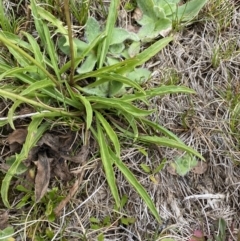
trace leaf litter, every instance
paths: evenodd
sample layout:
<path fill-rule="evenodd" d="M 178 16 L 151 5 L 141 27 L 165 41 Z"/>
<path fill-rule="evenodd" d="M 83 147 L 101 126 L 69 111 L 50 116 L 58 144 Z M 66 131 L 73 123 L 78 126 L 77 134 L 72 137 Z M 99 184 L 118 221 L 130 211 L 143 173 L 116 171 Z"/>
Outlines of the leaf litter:
<path fill-rule="evenodd" d="M 86 162 L 89 153 L 89 149 L 87 145 L 83 145 L 79 153 L 73 156 L 73 144 L 77 133 L 70 132 L 65 135 L 62 135 L 57 132 L 46 132 L 41 138 L 38 142 L 35 147 L 32 148 L 28 155 L 28 158 L 22 163 L 28 168 L 28 172 L 25 173 L 26 178 L 31 182 L 31 180 L 34 180 L 35 192 L 35 203 L 39 202 L 47 192 L 51 178 L 55 178 L 56 177 L 65 182 L 73 179 L 73 175 L 70 171 L 68 161 L 76 164 L 81 165 Z M 15 130 L 7 136 L 6 140 L 9 145 L 10 153 L 14 154 L 18 153 L 21 149 L 25 141 L 27 134 L 27 130 L 20 128 Z M 83 177 L 80 172 L 77 176 L 77 181 L 73 188 L 75 191 L 70 190 L 69 198 L 73 196 L 79 186 Z M 36 166 L 36 174 L 34 178 L 29 178 L 29 173 L 32 169 L 33 166 Z M 2 159 L 1 169 L 7 169 L 8 166 L 5 162 L 7 161 Z M 62 206 L 59 210 L 63 209 L 63 203 Z M 29 182 L 25 185 L 29 186 Z M 64 205 L 71 199 L 69 199 Z"/>

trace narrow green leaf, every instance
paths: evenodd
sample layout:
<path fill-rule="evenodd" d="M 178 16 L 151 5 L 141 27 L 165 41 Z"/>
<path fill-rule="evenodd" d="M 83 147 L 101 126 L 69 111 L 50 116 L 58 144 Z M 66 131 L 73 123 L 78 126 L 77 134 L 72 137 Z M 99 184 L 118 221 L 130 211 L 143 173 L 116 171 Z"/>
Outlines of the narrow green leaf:
<path fill-rule="evenodd" d="M 45 80 L 41 80 L 34 83 L 28 86 L 25 90 L 20 93 L 20 95 L 23 95 L 21 96 L 27 95 L 33 93 L 33 95 L 35 91 L 40 90 L 41 90 L 47 87 L 54 86 L 53 83 L 49 80 L 47 79 L 43 79 Z"/>
<path fill-rule="evenodd" d="M 159 145 L 169 147 L 176 148 L 187 152 L 196 156 L 205 161 L 201 154 L 200 154 L 192 148 L 187 146 L 181 142 L 175 141 L 175 140 L 164 137 L 152 136 L 144 136 L 139 135 L 138 139 L 141 141 L 145 142 Z"/>
<path fill-rule="evenodd" d="M 145 92 L 138 83 L 137 83 L 130 79 L 118 74 L 110 73 L 101 73 L 103 74 L 98 74 L 98 77 L 99 79 L 86 87 L 91 88 L 103 83 L 107 82 L 108 81 L 117 81 L 129 86 L 135 88 L 144 94 Z"/>
<path fill-rule="evenodd" d="M 112 0 L 110 3 L 110 5 L 108 13 L 109 13 L 108 16 L 105 30 L 106 36 L 102 43 L 99 47 L 98 49 L 101 50 L 101 51 L 98 63 L 98 67 L 99 69 L 102 67 L 106 57 L 109 47 L 112 36 L 113 31 L 114 27 L 117 17 L 117 13 L 120 2 L 120 0 Z"/>
<path fill-rule="evenodd" d="M 94 109 L 103 108 L 109 109 L 113 108 L 116 110 L 121 110 L 133 115 L 137 117 L 144 116 L 151 114 L 153 111 L 154 110 L 149 111 L 140 109 L 126 102 L 124 102 L 118 99 L 112 98 L 97 97 L 93 96 L 88 96 L 90 97 L 85 97 L 91 102 L 95 102 L 95 104 L 93 106 Z"/>
<path fill-rule="evenodd" d="M 9 124 L 11 127 L 11 128 L 15 130 L 15 127 L 13 121 L 13 116 L 16 109 L 22 102 L 23 101 L 16 100 L 9 110 L 8 113 L 8 120 Z"/>
<path fill-rule="evenodd" d="M 60 71 L 58 65 L 58 58 L 54 45 L 52 38 L 51 38 L 49 30 L 46 24 L 44 22 L 43 24 L 43 28 L 45 36 L 47 46 L 45 46 L 50 57 L 53 68 L 59 82 L 61 80 Z"/>
<path fill-rule="evenodd" d="M 58 32 L 64 35 L 67 35 L 68 33 L 67 28 L 63 27 L 63 22 L 58 19 L 60 18 L 57 18 L 48 11 L 47 11 L 41 7 L 39 6 L 37 6 L 36 9 L 38 14 L 41 19 L 44 19 L 51 23 L 56 27 L 57 27 L 57 31 L 55 32 Z"/>
<path fill-rule="evenodd" d="M 45 131 L 49 128 L 49 123 L 45 122 L 46 123 L 42 124 L 41 123 L 43 119 L 41 118 L 32 118 L 32 120 L 28 127 L 28 134 L 26 138 L 26 140 L 22 148 L 22 150 L 20 154 L 16 154 L 16 159 L 12 166 L 9 169 L 4 178 L 2 182 L 1 191 L 1 195 L 3 202 L 6 207 L 10 208 L 10 205 L 8 199 L 8 193 L 10 182 L 12 178 L 16 173 L 18 167 L 21 162 L 28 157 L 28 154 L 31 149 L 37 142 L 42 136 Z"/>
<path fill-rule="evenodd" d="M 98 120 L 99 120 L 107 134 L 109 138 L 112 142 L 114 146 L 116 153 L 117 156 L 120 157 L 120 144 L 116 133 L 112 128 L 108 122 L 103 116 L 100 112 L 96 111 L 95 112 L 96 116 Z"/>
<path fill-rule="evenodd" d="M 100 153 L 102 161 L 106 176 L 106 178 L 112 194 L 115 200 L 117 207 L 120 207 L 120 198 L 118 192 L 118 190 L 116 184 L 114 172 L 112 164 L 112 159 L 109 153 L 108 146 L 103 134 L 98 118 L 97 120 L 97 126 L 98 142 L 100 149 Z"/>
<path fill-rule="evenodd" d="M 148 194 L 144 188 L 138 181 L 134 175 L 122 161 L 114 155 L 114 154 L 111 150 L 110 154 L 115 163 L 119 170 L 120 170 L 127 180 L 133 187 L 141 197 L 144 201 L 158 222 L 161 222 L 161 220 L 157 210 L 153 202 Z"/>
<path fill-rule="evenodd" d="M 86 126 L 87 130 L 91 127 L 92 123 L 93 116 L 93 112 L 92 107 L 90 103 L 85 97 L 80 94 L 76 95 L 77 99 L 78 97 L 82 103 L 85 107 L 86 113 Z"/>
<path fill-rule="evenodd" d="M 181 139 L 180 139 L 173 133 L 164 127 L 156 123 L 151 121 L 144 118 L 140 118 L 142 119 L 139 119 L 139 121 L 143 122 L 143 123 L 152 128 L 154 132 L 159 131 L 163 134 L 172 139 L 178 142 L 182 142 L 183 143 Z"/>
<path fill-rule="evenodd" d="M 162 86 L 145 91 L 145 94 L 141 93 L 129 94 L 125 94 L 122 98 L 121 96 L 121 100 L 126 101 L 132 102 L 132 101 L 140 99 L 145 99 L 146 97 L 151 98 L 157 96 L 162 96 L 168 94 L 174 94 L 179 93 L 192 94 L 196 93 L 195 91 L 186 87 L 182 86 L 168 85 L 170 86 Z"/>
<path fill-rule="evenodd" d="M 22 31 L 21 33 L 25 36 L 26 36 L 28 40 L 31 45 L 34 55 L 35 58 L 45 69 L 46 67 L 44 60 L 44 57 L 36 40 L 36 39 L 33 38 L 33 36 L 26 32 Z M 45 74 L 41 71 L 40 75 L 42 79 L 43 78 L 45 77 Z"/>

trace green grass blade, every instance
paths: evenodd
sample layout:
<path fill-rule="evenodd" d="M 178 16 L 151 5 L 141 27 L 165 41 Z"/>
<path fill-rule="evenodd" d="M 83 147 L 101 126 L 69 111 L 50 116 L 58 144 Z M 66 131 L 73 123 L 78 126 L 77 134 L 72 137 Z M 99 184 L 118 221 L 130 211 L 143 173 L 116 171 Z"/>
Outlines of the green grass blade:
<path fill-rule="evenodd" d="M 106 66 L 94 71 L 92 71 L 88 73 L 77 75 L 74 77 L 74 81 L 77 82 L 77 81 L 91 77 L 98 77 L 98 75 L 104 73 L 115 72 L 119 69 L 123 68 L 133 63 L 136 63 L 136 60 L 134 59 L 127 59 L 127 60 L 120 62 L 116 64 L 110 66 Z"/>
<path fill-rule="evenodd" d="M 67 28 L 63 27 L 63 22 L 61 21 L 49 12 L 42 8 L 43 7 L 37 6 L 36 9 L 37 13 L 38 13 L 40 18 L 47 20 L 47 22 L 49 22 L 57 28 L 57 32 L 62 33 L 60 34 L 67 35 L 68 33 Z"/>
<path fill-rule="evenodd" d="M 183 86 L 167 85 L 169 86 L 162 86 L 145 91 L 145 94 L 141 93 L 129 94 L 125 94 L 122 98 L 121 96 L 121 100 L 125 101 L 130 102 L 141 99 L 145 99 L 146 97 L 151 98 L 157 96 L 163 96 L 167 94 L 173 94 L 182 93 L 189 94 L 193 94 L 197 93 L 193 90 Z"/>
<path fill-rule="evenodd" d="M 141 197 L 144 201 L 154 216 L 158 221 L 159 222 L 161 222 L 161 220 L 157 210 L 153 202 L 148 194 L 144 188 L 138 181 L 134 175 L 122 161 L 113 154 L 115 153 L 110 152 L 110 154 L 115 163 L 119 170 L 120 170 L 127 180 L 133 187 Z"/>
<path fill-rule="evenodd" d="M 164 127 L 156 123 L 146 119 L 142 118 L 138 120 L 142 122 L 148 126 L 153 128 L 154 132 L 159 131 L 163 134 L 172 139 L 178 142 L 182 142 L 183 143 L 175 134 L 168 130 Z"/>
<path fill-rule="evenodd" d="M 113 143 L 117 156 L 120 157 L 120 144 L 116 133 L 112 128 L 108 122 L 103 116 L 100 112 L 96 111 L 95 110 L 96 117 L 100 122 L 108 136 L 112 143 Z"/>
<path fill-rule="evenodd" d="M 45 68 L 46 68 L 46 65 L 44 61 L 44 57 L 40 50 L 40 48 L 37 42 L 29 33 L 25 32 L 22 31 L 21 33 L 25 36 L 27 37 L 28 41 L 31 45 L 34 55 L 34 57 L 36 60 L 37 61 Z M 44 79 L 45 75 L 41 70 L 40 75 L 42 79 L 43 77 Z"/>
<path fill-rule="evenodd" d="M 202 156 L 201 154 L 200 154 L 192 148 L 187 146 L 181 141 L 181 142 L 170 139 L 165 137 L 151 136 L 145 136 L 139 135 L 138 140 L 142 141 L 146 143 L 150 143 L 173 148 L 177 148 L 177 149 L 185 151 L 198 157 L 203 160 L 205 160 Z"/>
<path fill-rule="evenodd" d="M 140 109 L 129 103 L 121 101 L 122 100 L 111 98 L 107 98 L 92 96 L 88 96 L 90 97 L 85 97 L 91 102 L 95 102 L 94 106 L 93 104 L 93 109 L 103 108 L 108 109 L 114 108 L 116 110 L 121 110 L 126 112 L 132 115 L 137 117 L 146 116 L 152 113 L 153 111 L 154 110 L 149 111 Z"/>
<path fill-rule="evenodd" d="M 33 94 L 34 96 L 35 92 L 35 91 L 44 89 L 47 87 L 54 86 L 52 82 L 47 79 L 43 79 L 45 80 L 40 80 L 28 86 L 25 90 L 20 93 L 20 95 L 25 96 L 23 95 Z"/>
<path fill-rule="evenodd" d="M 36 4 L 35 0 L 30 0 L 30 7 L 32 11 L 32 13 L 34 20 L 34 24 L 38 33 L 39 37 L 40 37 L 42 46 L 46 46 L 46 40 L 43 27 L 43 22 L 38 12 L 38 8 Z"/>
<path fill-rule="evenodd" d="M 105 172 L 107 181 L 110 188 L 112 194 L 115 200 L 117 207 L 120 207 L 120 200 L 115 178 L 113 167 L 112 159 L 110 156 L 107 143 L 104 137 L 100 124 L 98 118 L 97 120 L 97 125 L 98 143 L 100 148 L 100 152 L 101 158 Z"/>
<path fill-rule="evenodd" d="M 17 100 L 19 100 L 25 103 L 32 105 L 36 107 L 39 107 L 43 109 L 43 110 L 47 110 L 55 112 L 60 113 L 64 116 L 64 115 L 67 116 L 75 117 L 83 113 L 81 112 L 72 112 L 66 111 L 62 109 L 58 109 L 54 107 L 52 107 L 43 103 L 39 102 L 36 101 L 25 97 L 8 91 L 1 89 L 0 90 L 0 96 L 3 96 L 4 98 L 8 98 L 14 101 Z"/>
<path fill-rule="evenodd" d="M 87 130 L 91 127 L 92 123 L 93 116 L 93 112 L 92 107 L 90 103 L 86 98 L 87 97 L 85 97 L 80 94 L 76 95 L 77 99 L 78 97 L 82 103 L 85 107 L 86 113 L 86 126 Z"/>
<path fill-rule="evenodd" d="M 57 77 L 58 81 L 61 81 L 60 72 L 58 65 L 58 57 L 55 49 L 54 48 L 54 44 L 52 39 L 51 38 L 49 30 L 46 24 L 44 22 L 43 24 L 43 28 L 45 36 L 46 42 L 46 48 L 51 61 L 51 63 L 53 67 L 55 73 Z"/>
<path fill-rule="evenodd" d="M 40 63 L 28 54 L 23 50 L 17 46 L 7 39 L 0 35 L 0 42 L 1 42 L 9 48 L 10 48 L 16 51 L 17 54 L 23 58 L 24 58 L 34 65 L 38 67 L 41 71 L 42 70 L 45 75 L 57 86 L 59 86 L 59 84 L 55 79 Z"/>
<path fill-rule="evenodd" d="M 105 32 L 106 36 L 106 38 L 104 39 L 102 44 L 100 44 L 98 49 L 100 50 L 101 48 L 101 52 L 100 57 L 98 62 L 98 66 L 99 70 L 103 65 L 108 51 L 110 42 L 112 37 L 113 28 L 114 28 L 117 17 L 118 11 L 118 9 L 120 2 L 119 0 L 112 0 L 110 3 L 109 12 L 108 10 L 108 15 Z"/>
<path fill-rule="evenodd" d="M 33 118 L 31 122 L 28 127 L 28 134 L 26 138 L 26 140 L 23 146 L 22 150 L 20 154 L 16 154 L 16 159 L 15 161 L 9 169 L 4 178 L 2 182 L 1 191 L 1 195 L 3 202 L 6 207 L 10 208 L 10 205 L 8 199 L 8 192 L 10 183 L 12 178 L 16 173 L 17 169 L 21 162 L 27 158 L 29 152 L 34 145 L 36 145 L 37 141 L 41 138 L 43 134 L 49 127 L 49 123 L 45 123 L 41 125 L 41 123 L 43 119 L 41 118 Z"/>
<path fill-rule="evenodd" d="M 14 128 L 15 130 L 15 127 L 13 121 L 13 116 L 16 109 L 22 102 L 23 101 L 16 100 L 11 107 L 8 112 L 8 120 L 9 124 L 13 130 Z"/>

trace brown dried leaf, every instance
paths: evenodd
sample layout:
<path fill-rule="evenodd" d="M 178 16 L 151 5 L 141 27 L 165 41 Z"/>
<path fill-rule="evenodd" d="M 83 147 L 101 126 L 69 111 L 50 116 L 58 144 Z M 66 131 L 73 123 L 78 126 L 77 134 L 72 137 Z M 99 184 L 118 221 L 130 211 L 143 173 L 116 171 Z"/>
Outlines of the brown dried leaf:
<path fill-rule="evenodd" d="M 62 180 L 67 181 L 71 179 L 71 175 L 68 168 L 66 161 L 60 162 L 62 161 L 58 161 L 54 166 L 53 173 L 57 176 Z"/>
<path fill-rule="evenodd" d="M 195 165 L 194 169 L 193 167 L 191 171 L 196 174 L 202 174 L 206 172 L 208 167 L 208 164 L 205 162 L 203 162 L 199 161 L 197 165 L 196 167 Z"/>
<path fill-rule="evenodd" d="M 0 230 L 1 230 L 5 229 L 8 225 L 8 217 L 9 219 L 8 212 L 6 211 L 0 211 Z"/>
<path fill-rule="evenodd" d="M 50 158 L 48 158 L 45 152 L 38 154 L 38 161 L 36 162 L 35 163 L 37 167 L 37 174 L 35 180 L 35 194 L 36 202 L 39 202 L 46 192 L 49 184 L 50 178 Z"/>
<path fill-rule="evenodd" d="M 22 145 L 25 142 L 27 134 L 27 130 L 25 129 L 18 129 L 14 130 L 10 135 L 9 133 L 7 140 L 9 144 L 18 143 Z"/>
<path fill-rule="evenodd" d="M 67 160 L 71 161 L 75 163 L 79 163 L 81 164 L 86 161 L 89 154 L 89 150 L 88 146 L 84 145 L 83 145 L 80 152 L 75 156 L 72 157 L 70 156 L 63 155 L 61 156 Z"/>
<path fill-rule="evenodd" d="M 39 146 L 42 146 L 44 144 L 50 147 L 53 151 L 58 152 L 59 148 L 59 140 L 58 136 L 54 135 L 53 137 L 53 135 L 49 133 L 45 133 L 38 143 Z"/>

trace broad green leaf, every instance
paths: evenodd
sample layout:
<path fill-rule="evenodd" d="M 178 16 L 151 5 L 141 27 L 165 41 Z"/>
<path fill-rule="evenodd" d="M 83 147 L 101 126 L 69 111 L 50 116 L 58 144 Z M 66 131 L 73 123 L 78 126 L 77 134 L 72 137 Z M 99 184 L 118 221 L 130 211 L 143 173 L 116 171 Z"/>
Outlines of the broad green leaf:
<path fill-rule="evenodd" d="M 109 51 L 113 56 L 117 56 L 121 54 L 125 48 L 125 47 L 124 43 L 117 43 L 119 44 L 114 44 L 109 47 Z"/>
<path fill-rule="evenodd" d="M 133 71 L 128 74 L 127 75 L 128 78 L 141 85 L 142 84 L 146 82 L 150 77 L 151 76 L 151 72 L 148 69 L 144 68 L 137 68 L 133 70 Z"/>
<path fill-rule="evenodd" d="M 140 41 L 136 41 L 138 42 L 134 42 L 129 46 L 128 51 L 128 53 L 131 58 L 135 57 L 138 53 L 139 55 L 140 49 Z"/>
<path fill-rule="evenodd" d="M 192 168 L 196 166 L 198 162 L 197 161 L 195 157 L 195 156 L 190 155 L 186 154 L 185 155 L 176 159 L 175 163 L 172 163 L 172 165 L 176 170 L 177 173 L 182 176 L 186 175 Z"/>
<path fill-rule="evenodd" d="M 32 120 L 28 127 L 28 134 L 25 142 L 20 153 L 21 154 L 16 154 L 16 159 L 12 166 L 10 167 L 5 176 L 2 182 L 1 191 L 1 195 L 3 202 L 6 207 L 10 208 L 10 205 L 8 199 L 8 192 L 10 184 L 12 178 L 16 173 L 19 165 L 23 160 L 27 159 L 28 155 L 29 152 L 34 145 L 36 145 L 37 141 L 41 138 L 43 134 L 49 127 L 49 123 L 45 122 L 44 124 L 41 124 L 43 118 L 32 118 Z"/>
<path fill-rule="evenodd" d="M 91 102 L 95 102 L 94 106 L 93 104 L 93 109 L 97 109 L 102 108 L 109 109 L 114 108 L 114 110 L 121 110 L 133 115 L 137 117 L 144 116 L 151 114 L 153 112 L 152 110 L 150 111 L 140 109 L 126 102 L 120 101 L 119 99 L 109 98 L 98 97 L 92 96 L 87 97 L 87 99 Z"/>
<path fill-rule="evenodd" d="M 116 133 L 112 128 L 110 124 L 108 122 L 103 116 L 100 112 L 96 111 L 95 110 L 96 117 L 100 122 L 108 136 L 112 143 L 113 143 L 115 151 L 116 151 L 116 154 L 119 158 L 120 156 L 120 144 Z"/>
<path fill-rule="evenodd" d="M 113 162 L 111 157 L 109 153 L 109 150 L 108 145 L 105 139 L 98 119 L 97 120 L 97 127 L 98 143 L 100 148 L 100 152 L 101 158 L 106 176 L 106 178 L 112 194 L 115 200 L 117 207 L 120 207 L 120 198 L 119 196 L 115 178 L 115 176 L 113 168 Z"/>
<path fill-rule="evenodd" d="M 105 34 L 103 33 L 99 35 L 98 35 L 96 39 L 89 44 L 88 45 L 85 43 L 79 40 L 75 40 L 74 38 L 74 42 L 76 45 L 79 56 L 78 57 L 74 59 L 75 67 L 76 68 L 77 68 L 81 61 L 87 56 L 88 56 L 91 51 L 105 38 Z M 71 61 L 68 61 L 60 70 L 60 74 L 65 73 L 71 66 Z"/>
<path fill-rule="evenodd" d="M 189 21 L 191 20 L 198 15 L 199 12 L 204 6 L 208 1 L 209 0 L 191 0 L 184 4 L 179 7 L 178 7 L 177 11 L 177 19 L 180 21 Z M 173 15 L 173 19 L 175 19 L 176 17 L 175 15 Z"/>
<path fill-rule="evenodd" d="M 89 43 L 90 43 L 101 33 L 100 26 L 100 25 L 96 19 L 92 17 L 89 17 L 86 23 L 85 32 L 86 37 Z"/>
<path fill-rule="evenodd" d="M 15 238 L 13 238 L 14 232 L 14 228 L 11 226 L 7 226 L 9 227 L 4 228 L 6 229 L 0 230 L 0 240 L 5 241 L 15 241 Z"/>
<path fill-rule="evenodd" d="M 120 28 L 114 28 L 112 32 L 112 35 L 110 41 L 110 45 L 119 44 L 123 43 L 125 40 L 129 39 L 133 41 L 138 41 L 140 40 L 138 36 L 135 33 L 127 31 L 126 29 Z"/>
<path fill-rule="evenodd" d="M 92 51 L 87 57 L 81 66 L 77 69 L 77 73 L 80 74 L 86 73 L 92 71 L 94 68 L 97 61 L 97 57 L 96 56 Z"/>
<path fill-rule="evenodd" d="M 111 150 L 110 153 L 110 154 L 115 163 L 119 170 L 120 170 L 127 180 L 133 187 L 141 197 L 144 201 L 154 216 L 158 221 L 159 222 L 161 222 L 161 220 L 157 210 L 153 202 L 148 194 L 142 185 L 138 181 L 134 175 L 122 161 L 118 158 L 115 155 Z"/>
<path fill-rule="evenodd" d="M 144 15 L 146 15 L 151 18 L 155 20 L 157 19 L 157 18 L 155 14 L 154 7 L 155 3 L 154 5 L 154 0 L 147 0 L 149 1 L 143 0 L 137 0 L 137 4 L 138 6 L 142 11 Z"/>
<path fill-rule="evenodd" d="M 192 148 L 187 146 L 181 142 L 175 141 L 175 140 L 164 137 L 152 136 L 147 136 L 139 135 L 138 140 L 148 143 L 156 144 L 157 145 L 164 146 L 168 147 L 175 148 L 185 151 L 190 154 L 192 154 L 196 156 L 205 161 L 201 154 L 200 154 Z"/>

